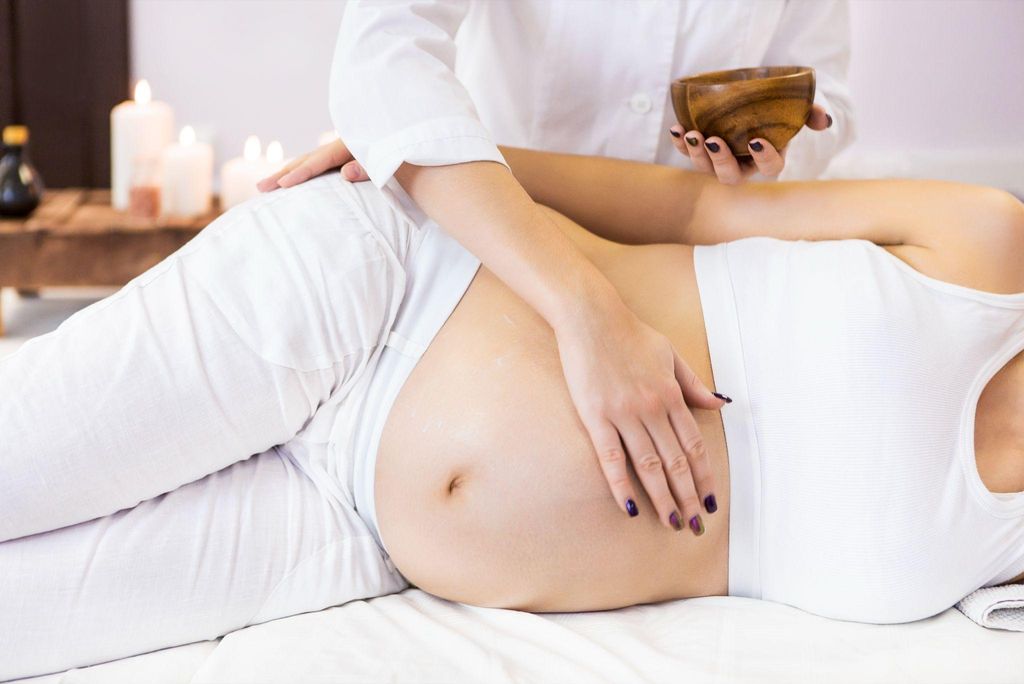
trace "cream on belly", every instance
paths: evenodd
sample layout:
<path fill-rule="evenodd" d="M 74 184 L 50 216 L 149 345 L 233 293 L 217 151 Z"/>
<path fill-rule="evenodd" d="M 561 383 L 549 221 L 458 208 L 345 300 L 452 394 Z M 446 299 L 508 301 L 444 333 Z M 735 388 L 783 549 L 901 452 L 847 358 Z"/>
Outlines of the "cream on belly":
<path fill-rule="evenodd" d="M 404 385 L 388 417 L 377 458 L 375 490 L 376 512 L 382 536 L 396 566 L 414 585 L 442 597 L 473 604 L 543 611 L 596 610 L 682 597 L 727 593 L 728 467 L 720 414 L 710 411 L 694 410 L 712 460 L 720 511 L 705 517 L 706 533 L 700 537 L 662 527 L 646 495 L 637 500 L 642 515 L 630 519 L 615 503 L 567 391 L 552 331 L 543 320 L 489 272 L 483 269 Z M 631 309 L 673 341 L 678 352 L 710 387 L 712 381 L 690 248 L 675 246 L 625 247 L 567 231 L 594 262 L 603 267 Z"/>

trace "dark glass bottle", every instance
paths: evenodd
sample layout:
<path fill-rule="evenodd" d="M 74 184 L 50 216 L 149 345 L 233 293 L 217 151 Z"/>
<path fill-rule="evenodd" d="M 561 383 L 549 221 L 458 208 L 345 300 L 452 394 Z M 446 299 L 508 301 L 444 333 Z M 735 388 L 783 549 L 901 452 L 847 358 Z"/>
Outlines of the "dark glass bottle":
<path fill-rule="evenodd" d="M 39 204 L 43 190 L 43 186 L 40 176 L 28 159 L 27 147 L 29 132 L 26 126 L 7 126 L 2 130 L 3 148 L 0 158 L 0 217 L 23 217 L 29 215 Z"/>

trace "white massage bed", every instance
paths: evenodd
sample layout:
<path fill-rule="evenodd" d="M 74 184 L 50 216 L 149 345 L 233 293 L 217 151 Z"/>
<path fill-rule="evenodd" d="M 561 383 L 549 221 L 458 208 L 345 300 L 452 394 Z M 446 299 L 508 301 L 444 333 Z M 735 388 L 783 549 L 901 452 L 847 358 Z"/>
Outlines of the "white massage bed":
<path fill-rule="evenodd" d="M 216 640 L 187 645 L 77 670 L 19 681 L 46 684 L 165 684 L 409 682 L 480 683 L 531 682 L 585 683 L 658 682 L 857 683 L 890 682 L 1024 684 L 1024 634 L 980 628 L 955 609 L 921 622 L 887 627 L 826 620 L 783 605 L 732 597 L 699 598 L 595 613 L 539 615 L 515 611 L 476 608 L 441 600 L 413 588 L 404 592 L 248 627 Z"/>

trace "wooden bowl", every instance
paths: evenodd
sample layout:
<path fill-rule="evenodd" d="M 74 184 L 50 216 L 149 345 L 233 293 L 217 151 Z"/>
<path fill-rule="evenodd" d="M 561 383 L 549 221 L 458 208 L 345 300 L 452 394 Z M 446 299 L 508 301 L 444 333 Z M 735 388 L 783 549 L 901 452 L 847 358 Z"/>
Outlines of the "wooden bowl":
<path fill-rule="evenodd" d="M 767 140 L 777 149 L 782 149 L 808 120 L 815 92 L 815 74 L 813 68 L 797 66 L 773 66 L 737 69 L 704 73 L 675 80 L 671 85 L 672 102 L 678 121 L 685 131 L 698 130 L 707 138 L 715 135 L 724 139 L 736 157 L 749 157 L 748 141 L 759 137 Z"/>

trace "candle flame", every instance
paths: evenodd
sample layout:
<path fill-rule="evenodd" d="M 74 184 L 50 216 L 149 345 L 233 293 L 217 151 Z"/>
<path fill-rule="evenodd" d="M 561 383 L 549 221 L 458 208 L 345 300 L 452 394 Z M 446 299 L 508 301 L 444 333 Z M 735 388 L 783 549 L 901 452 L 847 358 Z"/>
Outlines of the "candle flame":
<path fill-rule="evenodd" d="M 282 146 L 280 142 L 275 140 L 267 146 L 266 157 L 268 162 L 272 164 L 280 164 L 283 160 L 284 155 Z"/>
<path fill-rule="evenodd" d="M 136 103 L 144 105 L 149 103 L 151 99 L 151 89 L 147 80 L 142 79 L 137 82 L 134 91 L 134 99 Z"/>
<path fill-rule="evenodd" d="M 261 152 L 261 146 L 259 138 L 255 135 L 251 135 L 246 140 L 244 147 L 244 159 L 251 161 L 255 161 L 259 159 Z"/>
<path fill-rule="evenodd" d="M 179 136 L 179 143 L 184 146 L 189 146 L 194 144 L 196 140 L 196 134 L 194 128 L 187 125 L 181 129 Z"/>

